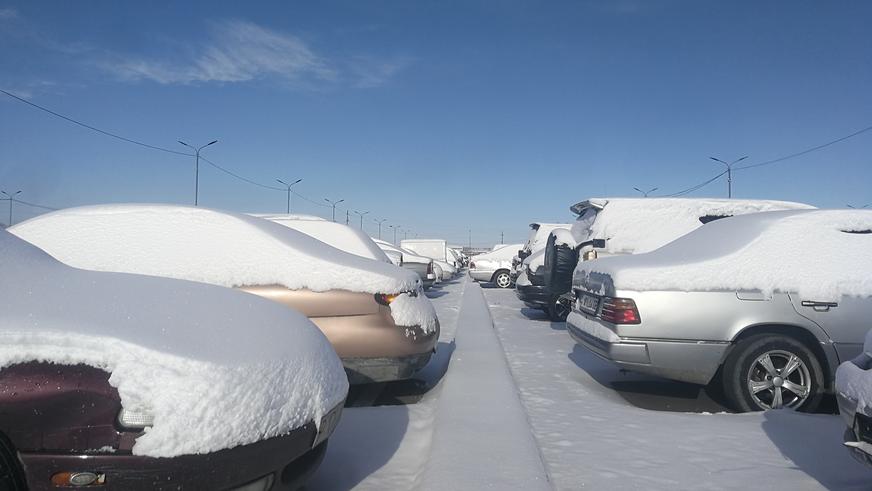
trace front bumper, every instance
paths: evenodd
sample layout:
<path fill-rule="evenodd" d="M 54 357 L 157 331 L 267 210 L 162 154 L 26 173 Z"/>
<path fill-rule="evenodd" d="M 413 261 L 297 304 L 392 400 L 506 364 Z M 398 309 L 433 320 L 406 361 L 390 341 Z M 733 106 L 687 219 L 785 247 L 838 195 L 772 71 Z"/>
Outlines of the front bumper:
<path fill-rule="evenodd" d="M 403 380 L 410 378 L 427 364 L 432 356 L 433 350 L 428 352 L 415 355 L 389 358 L 348 358 L 342 359 L 350 384 L 355 385 L 370 383 Z"/>
<path fill-rule="evenodd" d="M 854 459 L 872 467 L 872 408 L 868 407 L 862 410 L 858 410 L 858 403 L 859 399 L 852 388 L 862 384 L 861 379 L 868 377 L 867 372 L 859 367 L 850 360 L 840 366 L 837 373 L 836 394 L 840 415 L 847 425 L 844 435 L 844 441 Z"/>
<path fill-rule="evenodd" d="M 546 286 L 528 284 L 526 285 L 516 285 L 516 295 L 527 307 L 534 308 L 542 308 L 547 307 L 551 299 L 551 295 L 550 292 Z"/>
<path fill-rule="evenodd" d="M 320 464 L 326 450 L 326 439 L 331 435 L 339 421 L 344 401 L 322 418 L 319 429 L 311 422 L 283 436 L 206 454 L 187 455 L 171 458 L 157 458 L 132 455 L 128 453 L 102 454 L 82 454 L 19 453 L 19 458 L 25 471 L 28 487 L 32 491 L 67 489 L 97 489 L 103 491 L 116 491 L 200 489 L 233 490 L 257 481 L 272 483 L 271 491 L 299 489 L 310 478 Z M 52 486 L 51 477 L 59 472 L 89 472 L 104 476 L 106 482 L 101 486 L 77 488 Z"/>
<path fill-rule="evenodd" d="M 574 309 L 567 319 L 567 329 L 574 340 L 595 354 L 620 366 L 636 371 L 675 380 L 703 385 L 708 384 L 715 374 L 730 343 L 692 340 L 672 340 L 629 338 L 620 337 L 604 323 Z"/>

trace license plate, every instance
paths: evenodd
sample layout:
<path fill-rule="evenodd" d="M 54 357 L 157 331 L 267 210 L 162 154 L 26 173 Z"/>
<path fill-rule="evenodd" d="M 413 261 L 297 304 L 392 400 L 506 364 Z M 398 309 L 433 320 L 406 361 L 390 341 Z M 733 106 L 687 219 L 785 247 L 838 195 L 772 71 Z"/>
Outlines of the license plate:
<path fill-rule="evenodd" d="M 313 449 L 315 447 L 327 439 L 332 433 L 339 421 L 342 410 L 342 406 L 341 403 L 338 407 L 323 417 L 322 417 L 318 433 L 312 445 Z"/>
<path fill-rule="evenodd" d="M 599 298 L 595 296 L 590 294 L 584 293 L 578 299 L 577 303 L 579 310 L 587 312 L 591 314 L 595 314 L 597 310 L 599 303 Z"/>

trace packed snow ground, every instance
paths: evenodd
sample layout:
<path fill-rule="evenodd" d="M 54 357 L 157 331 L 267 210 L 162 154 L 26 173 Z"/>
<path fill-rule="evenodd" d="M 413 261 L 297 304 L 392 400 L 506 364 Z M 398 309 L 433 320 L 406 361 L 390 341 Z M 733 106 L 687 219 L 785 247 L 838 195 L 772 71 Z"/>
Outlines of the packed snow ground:
<path fill-rule="evenodd" d="M 710 414 L 722 408 L 715 402 L 687 392 L 691 386 L 634 374 L 623 373 L 574 344 L 562 323 L 552 323 L 524 308 L 511 290 L 481 288 L 463 277 L 430 292 L 442 325 L 437 362 L 428 367 L 426 378 L 440 381 L 415 404 L 346 409 L 330 444 L 326 459 L 308 488 L 314 490 L 375 489 L 692 489 L 870 489 L 872 471 L 854 461 L 840 443 L 845 427 L 838 416 L 776 412 L 745 414 Z M 639 403 L 653 399 L 661 410 L 643 409 Z M 637 394 L 647 388 L 655 394 Z"/>

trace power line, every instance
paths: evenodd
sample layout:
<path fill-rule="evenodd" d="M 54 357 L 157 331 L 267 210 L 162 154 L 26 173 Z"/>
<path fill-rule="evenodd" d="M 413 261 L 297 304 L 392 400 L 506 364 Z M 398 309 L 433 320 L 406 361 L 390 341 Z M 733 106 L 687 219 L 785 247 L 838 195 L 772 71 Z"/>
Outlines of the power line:
<path fill-rule="evenodd" d="M 17 96 L 5 90 L 0 89 L 1 93 L 23 103 L 67 121 L 91 130 L 116 139 L 144 147 L 173 154 L 187 156 L 189 157 L 193 155 L 145 143 L 118 135 L 92 126 L 82 122 L 58 113 Z"/>
<path fill-rule="evenodd" d="M 723 171 L 723 172 L 701 183 L 686 189 L 670 194 L 662 196 L 665 197 L 677 197 L 685 195 L 700 189 L 710 184 L 726 174 L 727 174 L 727 171 Z"/>
<path fill-rule="evenodd" d="M 32 207 L 46 210 L 51 211 L 55 211 L 59 209 L 57 208 L 25 201 L 16 198 L 12 200 L 17 203 Z"/>
<path fill-rule="evenodd" d="M 799 152 L 775 159 L 755 164 L 752 164 L 735 168 L 734 170 L 741 170 L 765 166 L 800 156 L 810 153 L 857 136 L 868 131 L 872 130 L 872 126 L 867 127 L 846 136 L 837 139 Z"/>

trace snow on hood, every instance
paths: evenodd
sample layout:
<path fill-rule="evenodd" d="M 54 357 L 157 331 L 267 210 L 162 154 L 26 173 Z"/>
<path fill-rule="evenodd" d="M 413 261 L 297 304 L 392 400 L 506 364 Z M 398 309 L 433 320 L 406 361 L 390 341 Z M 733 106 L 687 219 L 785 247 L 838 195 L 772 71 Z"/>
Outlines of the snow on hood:
<path fill-rule="evenodd" d="M 256 216 L 280 224 L 308 235 L 335 248 L 362 257 L 382 262 L 391 262 L 384 252 L 376 245 L 370 237 L 359 230 L 346 225 L 325 220 L 318 217 L 274 214 L 270 215 L 262 214 L 253 214 Z"/>
<path fill-rule="evenodd" d="M 271 301 L 239 291 L 192 282 L 126 274 L 85 271 L 62 265 L 44 252 L 6 232 L 0 230 L 0 367 L 31 361 L 89 365 L 111 373 L 109 383 L 118 390 L 122 405 L 129 410 L 144 410 L 154 415 L 154 425 L 135 441 L 133 454 L 155 457 L 212 452 L 285 434 L 313 420 L 319 425 L 321 417 L 343 400 L 349 388 L 343 366 L 323 334 L 304 316 Z"/>
<path fill-rule="evenodd" d="M 634 254 L 652 251 L 702 226 L 702 219 L 735 216 L 759 212 L 795 209 L 814 209 L 809 205 L 785 201 L 717 199 L 677 198 L 593 198 L 570 207 L 572 211 L 581 215 L 571 229 L 574 240 L 578 243 L 593 239 L 607 239 L 605 251 L 612 254 Z"/>
<path fill-rule="evenodd" d="M 36 245 L 64 263 L 83 269 L 135 273 L 189 280 L 229 287 L 278 284 L 293 290 L 308 289 L 313 291 L 344 290 L 355 292 L 395 294 L 421 290 L 421 281 L 416 273 L 389 263 L 375 261 L 341 251 L 298 231 L 270 221 L 246 215 L 188 206 L 121 204 L 88 206 L 57 211 L 18 224 L 8 231 Z M 424 316 L 433 310 L 428 299 L 420 294 L 404 306 L 418 305 Z M 436 326 L 435 316 L 421 328 L 428 332 Z M 395 323 L 409 315 L 398 316 L 392 306 Z"/>
<path fill-rule="evenodd" d="M 404 262 L 409 262 L 429 264 L 433 260 L 427 257 L 421 256 L 412 251 L 398 247 L 388 242 L 378 239 L 373 239 L 377 246 L 384 251 L 390 250 L 402 253 Z"/>
<path fill-rule="evenodd" d="M 616 289 L 629 290 L 712 291 L 761 291 L 765 293 L 788 292 L 821 301 L 837 301 L 842 296 L 872 297 L 872 215 L 872 210 L 795 210 L 752 214 L 719 220 L 708 224 L 655 251 L 644 254 L 608 257 L 578 264 L 573 282 L 576 286 L 584 284 L 591 273 L 604 273 L 610 275 Z"/>

